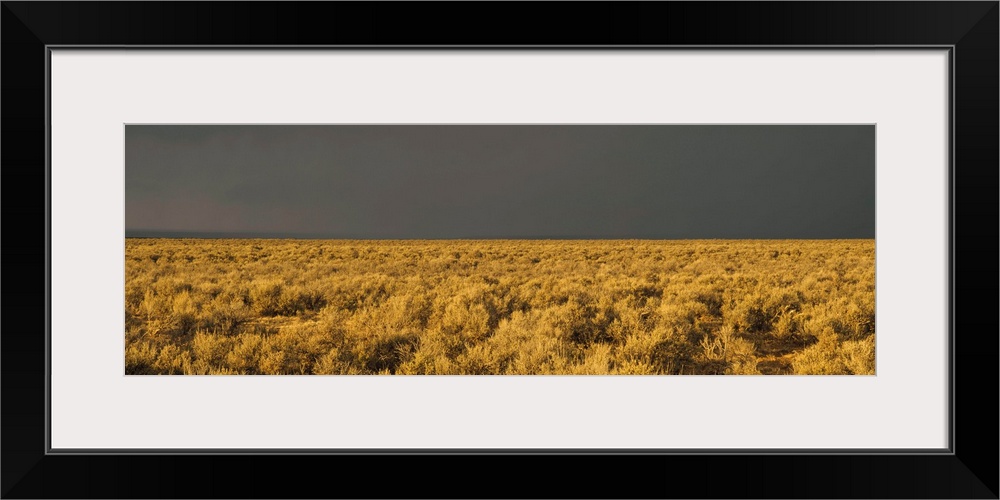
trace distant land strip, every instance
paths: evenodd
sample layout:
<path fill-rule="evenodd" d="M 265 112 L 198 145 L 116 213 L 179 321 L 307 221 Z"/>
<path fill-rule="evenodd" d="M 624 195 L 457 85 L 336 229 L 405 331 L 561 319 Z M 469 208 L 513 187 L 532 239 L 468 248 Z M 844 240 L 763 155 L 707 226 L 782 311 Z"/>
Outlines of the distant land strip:
<path fill-rule="evenodd" d="M 352 234 L 312 233 L 234 231 L 184 231 L 133 229 L 125 229 L 125 238 L 166 238 L 189 239 L 291 239 L 314 240 L 610 240 L 740 240 L 870 240 L 874 238 L 842 237 L 805 237 L 797 238 L 779 237 L 767 235 L 758 237 L 738 236 L 709 237 L 694 235 L 655 237 L 645 237 L 624 235 L 609 237 L 596 237 L 592 235 L 553 235 L 549 236 L 529 235 L 515 235 L 499 237 L 494 236 L 474 235 L 438 237 L 374 237 L 370 235 Z"/>

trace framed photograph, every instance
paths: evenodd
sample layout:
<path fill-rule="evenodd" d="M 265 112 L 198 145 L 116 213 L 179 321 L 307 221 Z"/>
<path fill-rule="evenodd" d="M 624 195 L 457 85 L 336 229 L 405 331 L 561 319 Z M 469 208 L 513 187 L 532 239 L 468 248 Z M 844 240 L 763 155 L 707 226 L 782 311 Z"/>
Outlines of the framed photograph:
<path fill-rule="evenodd" d="M 8 184 L 6 257 L 34 274 L 11 274 L 3 346 L 3 497 L 304 497 L 331 487 L 327 496 L 472 496 L 466 488 L 427 481 L 421 463 L 486 485 L 483 496 L 997 498 L 996 300 L 998 140 L 998 2 L 692 2 L 580 4 L 233 2 L 3 2 L 4 162 Z M 372 467 L 393 471 L 387 486 L 345 483 Z M 318 467 L 337 471 L 336 487 L 326 478 L 288 479 Z M 583 482 L 551 472 L 588 470 Z M 653 473 L 624 486 L 621 479 L 645 469 Z M 498 25 L 444 21 L 492 18 Z M 561 23 L 568 10 L 585 23 Z"/>

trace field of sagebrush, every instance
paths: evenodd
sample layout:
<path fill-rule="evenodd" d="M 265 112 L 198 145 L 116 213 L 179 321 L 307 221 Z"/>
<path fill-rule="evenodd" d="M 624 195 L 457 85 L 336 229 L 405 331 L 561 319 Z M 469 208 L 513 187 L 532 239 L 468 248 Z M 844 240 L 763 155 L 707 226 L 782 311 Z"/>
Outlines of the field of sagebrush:
<path fill-rule="evenodd" d="M 689 241 L 631 240 L 403 240 L 125 239 L 125 372 L 131 374 L 875 374 L 875 240 L 719 240 Z"/>

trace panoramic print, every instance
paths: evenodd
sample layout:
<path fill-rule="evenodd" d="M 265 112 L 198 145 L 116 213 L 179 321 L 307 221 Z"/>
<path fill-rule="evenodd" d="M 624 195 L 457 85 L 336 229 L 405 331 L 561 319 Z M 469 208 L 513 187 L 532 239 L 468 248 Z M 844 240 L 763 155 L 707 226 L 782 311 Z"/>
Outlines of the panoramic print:
<path fill-rule="evenodd" d="M 125 126 L 124 371 L 132 375 L 875 375 L 875 327 L 876 134 L 874 125 L 129 125 Z"/>

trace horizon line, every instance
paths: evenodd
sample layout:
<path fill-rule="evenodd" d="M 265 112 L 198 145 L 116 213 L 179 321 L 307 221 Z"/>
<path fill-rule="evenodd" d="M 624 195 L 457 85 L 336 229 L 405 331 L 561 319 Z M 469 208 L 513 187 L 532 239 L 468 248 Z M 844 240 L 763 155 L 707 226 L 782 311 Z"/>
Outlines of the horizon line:
<path fill-rule="evenodd" d="M 353 240 L 376 241 L 436 241 L 531 240 L 642 240 L 715 240 L 874 240 L 876 237 L 850 236 L 806 237 L 787 237 L 765 236 L 758 237 L 722 236 L 649 237 L 621 236 L 602 237 L 592 236 L 506 236 L 496 237 L 474 236 L 438 237 L 384 237 L 336 236 L 320 234 L 231 232 L 148 231 L 125 231 L 125 239 L 237 239 L 290 240 Z"/>

